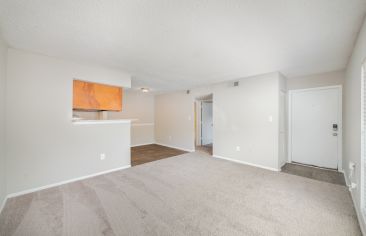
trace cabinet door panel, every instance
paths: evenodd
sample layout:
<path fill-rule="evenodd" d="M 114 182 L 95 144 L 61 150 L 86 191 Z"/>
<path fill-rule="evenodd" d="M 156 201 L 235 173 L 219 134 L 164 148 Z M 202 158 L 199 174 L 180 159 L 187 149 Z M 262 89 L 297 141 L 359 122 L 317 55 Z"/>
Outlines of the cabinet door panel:
<path fill-rule="evenodd" d="M 122 88 L 120 87 L 113 86 L 101 84 L 82 81 L 74 80 L 73 85 L 73 109 L 78 110 L 95 110 L 102 111 L 100 110 L 111 111 L 122 111 Z"/>

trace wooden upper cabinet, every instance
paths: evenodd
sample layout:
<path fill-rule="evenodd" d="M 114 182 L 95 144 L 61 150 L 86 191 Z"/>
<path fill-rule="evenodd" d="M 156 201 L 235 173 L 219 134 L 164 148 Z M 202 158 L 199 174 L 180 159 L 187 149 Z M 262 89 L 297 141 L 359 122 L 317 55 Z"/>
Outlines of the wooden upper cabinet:
<path fill-rule="evenodd" d="M 76 80 L 73 80 L 73 109 L 76 110 L 104 111 L 122 111 L 122 95 L 123 91 L 121 87 L 107 85 Z"/>

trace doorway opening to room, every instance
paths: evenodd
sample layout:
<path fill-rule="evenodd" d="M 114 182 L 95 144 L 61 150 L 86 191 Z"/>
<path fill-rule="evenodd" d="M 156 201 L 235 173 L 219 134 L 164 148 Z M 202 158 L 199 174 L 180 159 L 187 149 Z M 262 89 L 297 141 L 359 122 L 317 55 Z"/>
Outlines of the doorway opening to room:
<path fill-rule="evenodd" d="M 200 151 L 208 153 L 211 156 L 213 152 L 213 94 L 201 96 L 196 98 L 195 105 L 195 141 L 196 151 Z"/>

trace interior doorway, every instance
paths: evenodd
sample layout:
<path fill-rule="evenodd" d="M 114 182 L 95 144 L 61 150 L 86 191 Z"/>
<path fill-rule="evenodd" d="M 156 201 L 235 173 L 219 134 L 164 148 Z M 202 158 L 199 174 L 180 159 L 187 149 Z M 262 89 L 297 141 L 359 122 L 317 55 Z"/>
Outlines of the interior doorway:
<path fill-rule="evenodd" d="M 212 156 L 213 148 L 213 94 L 206 95 L 196 98 L 195 105 L 195 143 L 197 151 L 202 151 L 208 153 Z"/>

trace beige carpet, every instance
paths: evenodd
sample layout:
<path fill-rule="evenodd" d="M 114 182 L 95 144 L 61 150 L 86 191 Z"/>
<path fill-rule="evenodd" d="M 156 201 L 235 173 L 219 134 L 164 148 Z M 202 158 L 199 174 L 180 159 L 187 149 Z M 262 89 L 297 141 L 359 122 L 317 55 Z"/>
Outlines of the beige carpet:
<path fill-rule="evenodd" d="M 149 163 L 113 173 L 10 199 L 0 217 L 0 235 L 76 235 L 81 236 L 88 235 L 353 235 L 361 235 L 349 193 L 346 187 L 282 173 L 269 171 L 212 158 L 202 153 L 191 153 Z"/>

